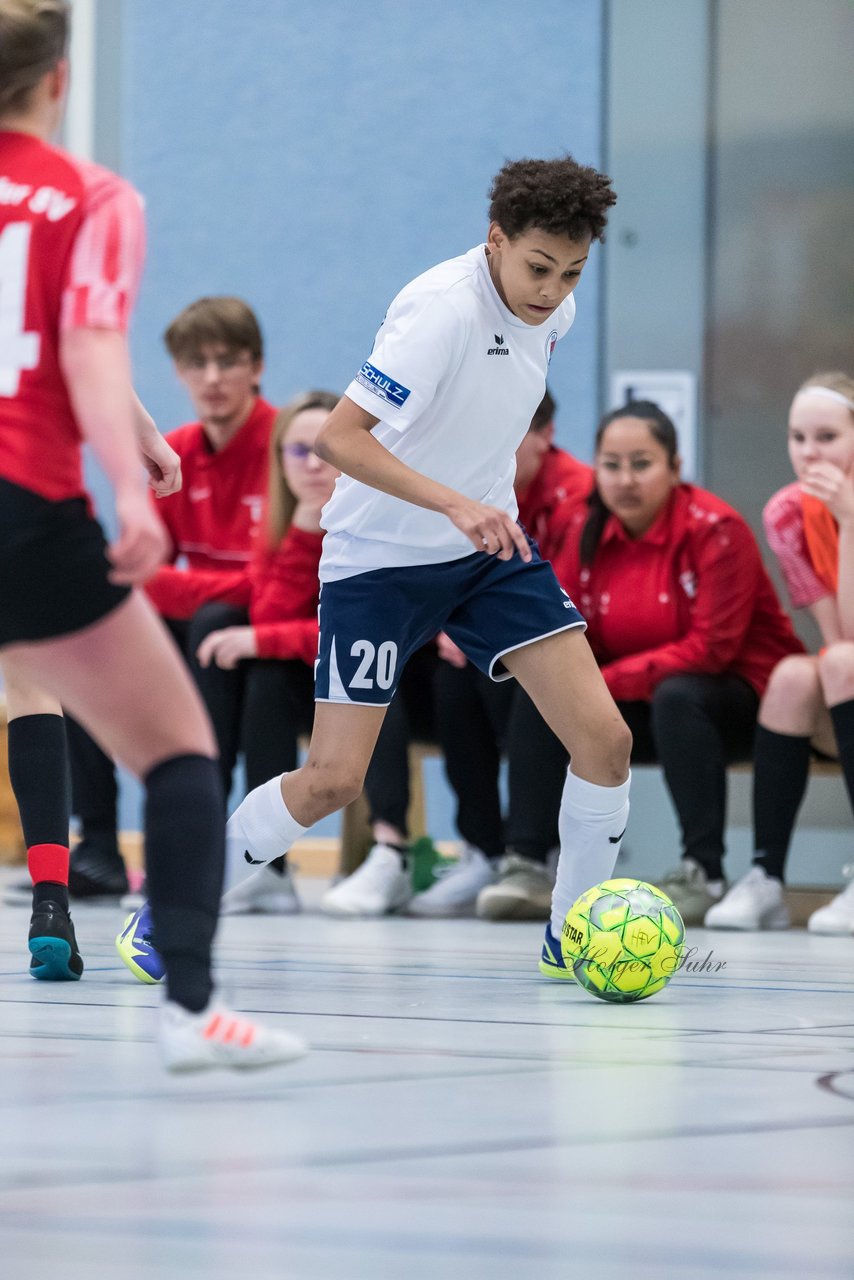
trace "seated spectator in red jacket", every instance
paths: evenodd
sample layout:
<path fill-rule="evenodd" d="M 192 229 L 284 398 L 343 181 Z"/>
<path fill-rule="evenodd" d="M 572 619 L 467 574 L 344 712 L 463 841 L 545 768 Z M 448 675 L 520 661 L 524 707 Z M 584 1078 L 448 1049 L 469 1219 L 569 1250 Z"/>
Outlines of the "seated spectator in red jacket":
<path fill-rule="evenodd" d="M 462 854 L 454 869 L 410 903 L 409 912 L 433 916 L 471 914 L 475 911 L 492 919 L 517 918 L 549 918 L 552 883 L 544 868 L 511 856 L 504 860 L 505 837 L 498 783 L 500 757 L 517 682 L 496 683 L 468 663 L 460 650 L 444 635 L 439 642 L 440 663 L 434 684 L 436 724 L 446 772 L 457 801 L 456 826 L 463 840 Z M 521 524 L 537 542 L 544 559 L 552 558 L 562 540 L 571 515 L 585 502 L 593 483 L 593 470 L 554 444 L 556 404 L 547 390 L 516 453 L 515 487 Z"/>
<path fill-rule="evenodd" d="M 764 510 L 767 539 L 779 562 L 794 608 L 808 608 L 820 630 L 824 645 L 818 655 L 801 654 L 786 658 L 774 669 L 760 707 L 754 758 L 754 859 L 749 872 L 706 914 L 706 927 L 748 930 L 784 928 L 790 922 L 783 894 L 784 865 L 798 812 L 806 790 L 812 749 L 840 761 L 850 800 L 854 805 L 854 577 L 854 379 L 840 371 L 815 374 L 798 389 L 789 412 L 789 455 L 797 480 L 774 495 Z M 811 914 L 807 927 L 814 933 L 849 935 L 854 929 L 854 877 L 848 867 L 849 883 L 832 901 Z"/>
<path fill-rule="evenodd" d="M 160 569 L 148 585 L 149 593 L 190 662 L 203 637 L 213 629 L 246 619 L 245 610 L 221 601 L 223 569 L 239 577 L 249 564 L 266 491 L 268 445 L 275 409 L 258 395 L 263 366 L 263 340 L 255 314 L 240 298 L 218 297 L 199 299 L 179 314 L 166 331 L 165 342 L 199 419 L 170 433 L 167 439 L 181 459 L 183 483 L 180 491 L 155 502 L 171 537 L 173 556 L 182 565 Z M 68 728 L 73 787 L 73 811 L 80 817 L 83 839 L 72 855 L 70 887 L 75 896 L 102 896 L 123 891 L 128 886 L 117 843 L 116 782 L 114 765 L 79 727 L 69 720 Z M 219 691 L 219 699 L 209 707 L 217 737 L 226 794 L 230 788 L 242 702 L 242 680 L 238 674 Z"/>
<path fill-rule="evenodd" d="M 596 436 L 596 486 L 587 508 L 575 511 L 553 564 L 559 578 L 587 619 L 589 639 L 610 690 L 634 736 L 633 761 L 661 763 L 682 832 L 682 863 L 660 882 L 690 923 L 701 922 L 708 907 L 724 894 L 723 867 L 727 762 L 751 757 L 758 705 L 773 669 L 784 656 L 803 651 L 764 568 L 755 538 L 744 519 L 717 496 L 680 480 L 676 430 L 657 404 L 637 401 L 606 415 Z M 519 853 L 541 860 L 557 841 L 557 816 L 566 760 L 559 743 L 524 695 L 515 700 L 508 745 L 511 763 L 508 843 Z"/>

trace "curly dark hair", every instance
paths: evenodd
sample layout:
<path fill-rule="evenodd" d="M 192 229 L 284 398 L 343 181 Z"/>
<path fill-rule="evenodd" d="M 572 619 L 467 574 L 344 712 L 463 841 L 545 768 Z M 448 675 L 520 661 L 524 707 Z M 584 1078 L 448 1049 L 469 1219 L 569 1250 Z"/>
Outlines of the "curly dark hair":
<path fill-rule="evenodd" d="M 617 198 L 611 187 L 611 179 L 591 167 L 578 164 L 570 155 L 552 160 L 523 159 L 506 163 L 493 180 L 490 192 L 489 220 L 497 223 L 512 240 L 533 226 L 551 234 L 564 234 L 576 241 L 588 236 L 603 241 L 608 209 L 614 205 Z"/>

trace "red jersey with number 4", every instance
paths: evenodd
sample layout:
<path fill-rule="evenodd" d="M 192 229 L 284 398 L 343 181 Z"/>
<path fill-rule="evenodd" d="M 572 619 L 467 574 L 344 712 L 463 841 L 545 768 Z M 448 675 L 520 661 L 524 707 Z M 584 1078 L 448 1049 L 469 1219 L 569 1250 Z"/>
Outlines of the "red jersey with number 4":
<path fill-rule="evenodd" d="M 80 453 L 81 435 L 59 364 L 59 338 L 64 330 L 81 327 L 125 331 L 139 282 L 144 254 L 144 224 L 140 198 L 130 185 L 102 167 L 77 159 L 29 134 L 0 130 L 0 477 L 55 501 L 84 495 Z"/>

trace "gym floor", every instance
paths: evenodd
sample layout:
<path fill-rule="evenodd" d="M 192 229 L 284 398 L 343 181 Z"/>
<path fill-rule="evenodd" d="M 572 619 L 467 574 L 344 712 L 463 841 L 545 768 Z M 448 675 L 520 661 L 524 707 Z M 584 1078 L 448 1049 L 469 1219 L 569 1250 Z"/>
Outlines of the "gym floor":
<path fill-rule="evenodd" d="M 38 985 L 27 975 L 26 910 L 0 907 L 0 1274 L 7 1280 L 62 1274 L 63 1280 L 202 1277 L 206 1280 L 391 1280 L 556 1277 L 795 1277 L 820 1280 L 854 1275 L 854 938 L 817 938 L 800 931 L 759 936 L 689 932 L 696 969 L 681 972 L 661 995 L 634 1006 L 609 1006 L 570 984 L 550 983 L 537 974 L 540 926 L 402 919 L 338 922 L 311 912 L 289 919 L 231 918 L 220 927 L 218 965 L 223 993 L 238 1007 L 306 1035 L 313 1052 L 292 1066 L 237 1078 L 220 1073 L 176 1079 L 162 1072 L 152 1042 L 159 991 L 134 982 L 111 945 L 123 913 L 108 907 L 78 907 L 74 913 L 87 970 L 80 984 Z M 299 884 L 309 909 L 324 886 L 305 878 Z"/>

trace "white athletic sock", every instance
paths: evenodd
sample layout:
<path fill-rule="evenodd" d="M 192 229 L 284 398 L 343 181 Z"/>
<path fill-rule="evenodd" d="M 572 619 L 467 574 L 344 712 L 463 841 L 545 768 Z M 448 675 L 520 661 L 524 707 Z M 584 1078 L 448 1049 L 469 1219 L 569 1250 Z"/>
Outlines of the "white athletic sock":
<path fill-rule="evenodd" d="M 284 775 L 279 775 L 251 791 L 229 818 L 226 829 L 226 887 L 229 888 L 251 871 L 253 865 L 267 863 L 287 852 L 294 841 L 308 830 L 296 821 L 286 807 L 281 792 L 281 780 Z"/>
<path fill-rule="evenodd" d="M 551 927 L 554 937 L 558 939 L 568 910 L 584 891 L 611 877 L 628 820 L 630 775 L 626 782 L 615 787 L 606 787 L 586 781 L 574 775 L 570 767 L 564 787 L 559 815 L 560 852 L 552 900 Z"/>

